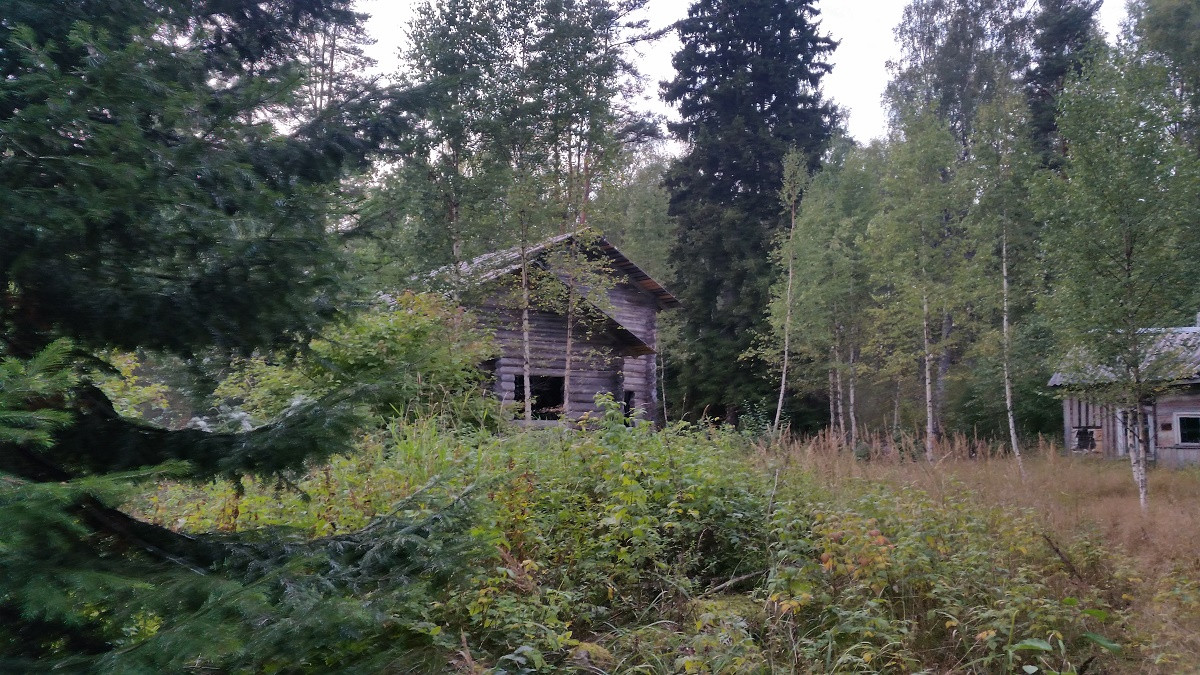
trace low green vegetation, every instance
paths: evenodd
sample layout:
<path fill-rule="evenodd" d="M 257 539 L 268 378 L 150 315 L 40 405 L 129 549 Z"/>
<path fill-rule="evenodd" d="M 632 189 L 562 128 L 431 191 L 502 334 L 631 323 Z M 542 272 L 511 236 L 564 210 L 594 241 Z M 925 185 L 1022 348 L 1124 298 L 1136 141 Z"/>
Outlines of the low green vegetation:
<path fill-rule="evenodd" d="M 1143 672 L 1181 657 L 1133 622 L 1131 598 L 1144 592 L 1123 555 L 1086 530 L 1064 539 L 1047 529 L 1036 510 L 980 501 L 967 489 L 931 492 L 862 479 L 832 480 L 784 446 L 764 445 L 733 431 L 680 425 L 663 431 L 627 426 L 616 405 L 587 429 L 496 435 L 482 431 L 456 435 L 428 420 L 398 421 L 364 439 L 360 451 L 314 468 L 291 484 L 220 481 L 197 487 L 167 483 L 132 504 L 141 517 L 188 532 L 290 533 L 303 556 L 256 582 L 266 594 L 302 587 L 308 598 L 300 607 L 275 606 L 258 618 L 265 625 L 194 654 L 149 647 L 189 628 L 189 616 L 142 618 L 147 648 L 132 652 L 131 665 L 169 667 L 185 664 L 241 672 L 261 672 L 283 665 L 299 671 L 376 668 L 418 672 L 712 672 L 1081 672 L 1090 667 L 1109 672 Z M 322 612 L 354 608 L 355 623 L 330 624 L 323 639 L 270 643 L 275 623 L 295 628 L 286 611 Z M 381 563 L 405 546 L 411 547 L 403 576 Z M 351 556 L 337 549 L 371 532 L 371 545 Z M 1194 595 L 1194 584 L 1180 584 L 1173 592 Z"/>

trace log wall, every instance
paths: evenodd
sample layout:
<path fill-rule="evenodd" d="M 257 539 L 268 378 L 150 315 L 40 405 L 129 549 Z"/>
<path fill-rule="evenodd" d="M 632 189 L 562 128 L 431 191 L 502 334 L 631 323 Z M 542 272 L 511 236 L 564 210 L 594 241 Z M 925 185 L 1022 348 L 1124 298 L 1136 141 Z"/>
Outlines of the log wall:
<path fill-rule="evenodd" d="M 577 418 L 586 413 L 599 413 L 593 398 L 599 393 L 610 393 L 619 402 L 628 401 L 637 411 L 640 418 L 654 422 L 658 421 L 657 364 L 655 354 L 625 355 L 630 349 L 618 339 L 606 321 L 594 320 L 575 320 L 572 333 L 570 390 L 567 394 L 570 418 Z M 523 346 L 520 310 L 512 307 L 511 294 L 482 299 L 471 309 L 484 328 L 493 334 L 499 354 L 494 367 L 494 393 L 504 402 L 514 404 L 518 381 L 523 377 Z M 567 318 L 560 314 L 543 310 L 530 310 L 530 376 L 563 377 L 566 365 Z M 608 291 L 608 302 L 600 309 L 651 348 L 656 347 L 658 306 L 652 297 L 631 284 L 621 282 Z"/>

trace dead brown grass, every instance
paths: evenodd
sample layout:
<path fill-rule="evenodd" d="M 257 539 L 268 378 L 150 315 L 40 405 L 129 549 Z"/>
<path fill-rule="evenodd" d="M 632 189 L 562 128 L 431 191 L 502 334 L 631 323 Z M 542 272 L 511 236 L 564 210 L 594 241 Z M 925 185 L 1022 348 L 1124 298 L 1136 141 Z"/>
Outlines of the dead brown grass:
<path fill-rule="evenodd" d="M 1026 478 L 1022 480 L 1015 460 L 994 443 L 957 436 L 948 439 L 937 447 L 938 462 L 924 462 L 921 447 L 910 437 L 889 444 L 876 437 L 859 446 L 857 453 L 837 442 L 830 434 L 814 438 L 784 442 L 778 449 L 790 462 L 798 462 L 821 477 L 827 486 L 835 487 L 844 480 L 865 480 L 918 488 L 936 496 L 956 492 L 968 492 L 984 503 L 1032 510 L 1039 515 L 1047 530 L 1068 538 L 1082 531 L 1093 532 L 1108 545 L 1117 547 L 1145 568 L 1157 569 L 1188 565 L 1200 567 L 1200 469 L 1152 469 L 1149 476 L 1150 508 L 1146 514 L 1141 513 L 1129 465 L 1123 461 L 1063 455 L 1058 447 L 1042 438 L 1025 450 Z"/>
<path fill-rule="evenodd" d="M 913 437 L 873 438 L 850 449 L 829 433 L 815 438 L 789 440 L 763 449 L 776 462 L 799 465 L 816 476 L 822 486 L 833 491 L 850 481 L 866 481 L 922 490 L 935 497 L 968 496 L 983 505 L 1030 510 L 1044 526 L 1046 536 L 1057 542 L 1097 541 L 1113 555 L 1116 572 L 1133 592 L 1123 595 L 1132 621 L 1139 622 L 1146 641 L 1137 647 L 1156 663 L 1155 672 L 1200 672 L 1189 668 L 1200 668 L 1200 469 L 1152 469 L 1149 476 L 1150 508 L 1142 514 L 1128 462 L 1066 455 L 1055 445 L 1042 438 L 1025 449 L 1025 479 L 1020 474 L 1016 461 L 997 443 L 957 436 L 938 444 L 936 463 L 925 462 L 921 443 Z"/>

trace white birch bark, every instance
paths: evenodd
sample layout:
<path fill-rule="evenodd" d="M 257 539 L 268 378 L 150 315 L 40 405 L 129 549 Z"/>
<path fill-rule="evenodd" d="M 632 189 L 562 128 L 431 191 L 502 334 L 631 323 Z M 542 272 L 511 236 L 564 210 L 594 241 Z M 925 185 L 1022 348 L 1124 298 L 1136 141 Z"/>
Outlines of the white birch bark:
<path fill-rule="evenodd" d="M 773 426 L 774 433 L 779 432 L 786 387 L 790 352 L 790 332 L 792 320 L 792 301 L 794 277 L 794 251 L 793 247 L 796 217 L 796 208 L 794 200 L 790 206 L 790 228 L 787 242 L 788 274 L 785 295 L 786 307 L 785 311 L 783 356 L 777 405 Z"/>
<path fill-rule="evenodd" d="M 1022 480 L 1026 479 L 1026 474 L 1017 434 L 1015 416 L 1011 370 L 1011 338 L 1007 236 L 1006 226 L 1001 236 L 1002 308 L 1003 371 L 1006 412 L 1012 451 L 1017 463 L 1019 472 Z"/>
<path fill-rule="evenodd" d="M 850 369 L 849 374 L 848 400 L 849 412 L 848 416 L 850 427 L 850 441 L 851 447 L 856 447 L 858 442 L 857 409 L 856 403 L 857 367 L 857 350 L 852 347 L 850 351 L 849 364 Z"/>
<path fill-rule="evenodd" d="M 1133 478 L 1138 489 L 1139 505 L 1143 515 L 1148 512 L 1148 481 L 1146 461 L 1146 453 L 1148 445 L 1148 435 L 1144 419 L 1144 413 L 1140 401 L 1132 407 L 1134 431 L 1133 435 L 1134 441 L 1129 453 Z"/>
<path fill-rule="evenodd" d="M 523 351 L 522 372 L 524 391 L 524 418 L 527 424 L 532 422 L 531 361 L 530 294 L 530 285 L 528 263 L 528 254 L 526 246 L 527 234 L 527 228 L 523 222 L 522 227 L 522 239 L 520 248 L 521 264 L 522 310 L 522 345 Z"/>
<path fill-rule="evenodd" d="M 835 352 L 835 361 L 838 365 L 835 368 L 835 377 L 837 401 L 839 442 L 845 445 L 847 438 L 847 424 L 845 402 L 845 395 L 841 364 L 840 353 Z"/>
<path fill-rule="evenodd" d="M 929 305 L 927 292 L 922 294 L 923 314 L 924 382 L 926 415 L 925 452 L 926 460 L 930 462 L 934 461 L 935 422 L 932 374 L 933 366 L 933 356 L 931 352 Z"/>

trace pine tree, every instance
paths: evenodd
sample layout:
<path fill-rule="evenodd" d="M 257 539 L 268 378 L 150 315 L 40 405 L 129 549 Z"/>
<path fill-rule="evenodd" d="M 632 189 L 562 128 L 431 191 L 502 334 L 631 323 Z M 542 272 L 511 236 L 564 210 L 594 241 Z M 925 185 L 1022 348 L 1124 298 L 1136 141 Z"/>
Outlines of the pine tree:
<path fill-rule="evenodd" d="M 745 357 L 755 336 L 767 333 L 765 321 L 772 271 L 768 253 L 776 235 L 785 225 L 777 197 L 783 157 L 791 147 L 805 154 L 808 170 L 815 169 L 835 121 L 835 110 L 823 100 L 818 86 L 830 66 L 824 61 L 836 44 L 820 33 L 812 0 L 698 0 L 678 27 L 683 46 L 672 60 L 678 75 L 661 90 L 666 101 L 678 105 L 681 121 L 669 126 L 674 135 L 689 146 L 686 154 L 674 163 L 665 181 L 671 196 L 670 215 L 678 219 L 678 239 L 673 249 L 674 287 L 683 303 L 681 338 L 671 363 L 679 391 L 673 398 L 691 412 L 711 411 L 731 418 L 744 404 L 768 405 L 773 398 L 768 366 L 757 357 Z"/>
<path fill-rule="evenodd" d="M 1134 23 L 1134 34 L 1145 48 L 1155 54 L 1166 58 L 1176 93 L 1185 106 L 1184 117 L 1179 126 L 1179 132 L 1195 148 L 1200 149 L 1200 37 L 1200 7 L 1193 0 L 1136 0 L 1129 4 Z"/>
<path fill-rule="evenodd" d="M 1057 98 L 1069 76 L 1080 72 L 1092 49 L 1096 47 L 1100 38 L 1095 22 L 1095 16 L 1101 0 L 1042 0 L 1033 19 L 1033 63 L 1023 79 L 1031 115 L 1030 123 L 1032 138 L 1045 166 L 1053 167 L 1060 164 L 1063 153 L 1057 134 Z"/>
<path fill-rule="evenodd" d="M 235 662 L 282 655 L 279 643 L 254 657 L 238 650 L 252 632 L 245 619 L 286 610 L 277 586 L 249 591 L 215 570 L 242 555 L 239 571 L 278 557 L 284 545 L 278 541 L 256 547 L 182 535 L 132 517 L 118 508 L 130 486 L 165 474 L 192 481 L 224 476 L 281 474 L 346 447 L 354 410 L 345 392 L 299 406 L 283 419 L 246 433 L 209 433 L 196 429 L 171 431 L 123 418 L 94 384 L 75 380 L 90 354 L 114 348 L 162 350 L 188 356 L 214 349 L 249 351 L 311 335 L 340 305 L 341 238 L 351 226 L 337 222 L 341 179 L 368 166 L 370 155 L 396 138 L 398 117 L 380 113 L 401 101 L 391 92 L 370 86 L 338 94 L 283 134 L 274 122 L 295 103 L 296 86 L 313 81 L 300 54 L 307 35 L 350 28 L 358 18 L 342 0 L 284 2 L 179 0 L 60 3 L 18 0 L 6 3 L 0 26 L 0 311 L 0 390 L 29 393 L 0 398 L 0 638 L 3 669 L 24 671 L 60 665 L 71 670 L 181 671 L 190 660 L 236 671 Z M 160 622 L 159 648 L 132 649 L 131 629 L 145 621 Z M 63 339 L 75 350 L 64 358 Z"/>

